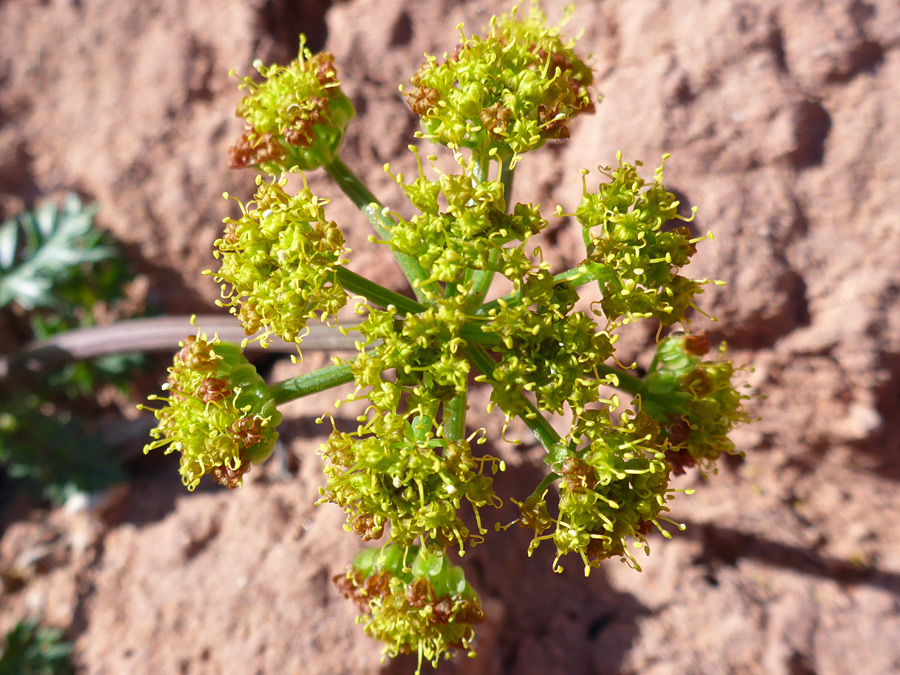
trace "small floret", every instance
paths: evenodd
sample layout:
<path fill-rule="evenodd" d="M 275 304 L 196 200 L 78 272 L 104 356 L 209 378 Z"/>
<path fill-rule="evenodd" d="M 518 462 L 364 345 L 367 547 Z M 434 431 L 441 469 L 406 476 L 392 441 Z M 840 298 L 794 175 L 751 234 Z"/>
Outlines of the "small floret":
<path fill-rule="evenodd" d="M 472 649 L 475 625 L 483 621 L 485 617 L 478 595 L 466 581 L 462 569 L 450 563 L 445 553 L 415 546 L 405 549 L 392 544 L 380 549 L 364 549 L 356 558 L 347 573 L 335 577 L 334 581 L 343 594 L 358 605 L 361 613 L 359 619 L 367 633 L 385 644 L 384 653 L 392 657 L 401 654 L 417 654 L 419 662 L 416 674 L 420 673 L 423 659 L 436 667 L 441 657 L 449 658 L 456 649 Z"/>
<path fill-rule="evenodd" d="M 560 34 L 560 26 L 550 27 L 535 3 L 527 17 L 520 19 L 515 8 L 510 14 L 492 18 L 485 37 L 461 35 L 461 42 L 455 51 L 440 62 L 430 55 L 409 81 L 415 88 L 406 96 L 411 109 L 420 116 L 424 137 L 453 148 L 466 147 L 500 158 L 512 158 L 540 147 L 548 140 L 568 138 L 568 123 L 576 114 L 593 111 L 593 102 L 588 90 L 593 78 L 591 70 L 573 51 L 574 40 L 565 41 Z"/>
<path fill-rule="evenodd" d="M 247 126 L 240 140 L 231 150 L 231 165 L 235 168 L 257 166 L 274 175 L 296 169 L 307 170 L 317 168 L 332 161 L 338 152 L 348 124 L 355 114 L 352 103 L 341 91 L 333 56 L 326 52 L 313 55 L 305 46 L 305 40 L 302 36 L 299 56 L 287 66 L 253 64 L 265 80 L 259 84 L 249 77 L 242 78 L 241 87 L 251 92 L 238 104 L 237 115 L 245 120 Z"/>
<path fill-rule="evenodd" d="M 262 463 L 270 456 L 278 434 L 276 430 L 282 418 L 269 394 L 265 383 L 237 346 L 200 333 L 188 337 L 174 358 L 167 381 L 163 386 L 165 396 L 150 396 L 149 401 L 161 401 L 166 404 L 161 408 L 139 407 L 152 410 L 158 421 L 157 427 L 150 432 L 155 440 L 144 446 L 144 454 L 163 446 L 166 453 L 181 452 L 180 472 L 184 485 L 190 490 L 195 489 L 203 475 L 210 474 L 221 484 L 231 489 L 241 486 L 244 476 L 252 464 Z"/>

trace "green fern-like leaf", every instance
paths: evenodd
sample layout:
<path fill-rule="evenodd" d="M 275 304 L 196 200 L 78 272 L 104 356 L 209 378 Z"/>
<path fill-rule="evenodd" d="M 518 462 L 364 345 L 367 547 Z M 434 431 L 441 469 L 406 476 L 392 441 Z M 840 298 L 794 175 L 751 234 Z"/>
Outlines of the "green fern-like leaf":
<path fill-rule="evenodd" d="M 94 228 L 93 221 L 97 210 L 95 206 L 84 206 L 76 195 L 68 195 L 60 209 L 54 203 L 48 203 L 32 212 L 25 212 L 0 224 L 0 308 L 14 302 L 27 311 L 55 306 L 58 294 L 53 291 L 81 274 L 85 266 L 117 257 L 118 253 L 115 247 L 107 244 L 102 232 Z"/>
<path fill-rule="evenodd" d="M 4 649 L 0 659 L 0 675 L 68 675 L 75 672 L 70 658 L 72 646 L 63 640 L 62 631 L 41 626 L 36 618 L 21 620 L 6 636 Z"/>

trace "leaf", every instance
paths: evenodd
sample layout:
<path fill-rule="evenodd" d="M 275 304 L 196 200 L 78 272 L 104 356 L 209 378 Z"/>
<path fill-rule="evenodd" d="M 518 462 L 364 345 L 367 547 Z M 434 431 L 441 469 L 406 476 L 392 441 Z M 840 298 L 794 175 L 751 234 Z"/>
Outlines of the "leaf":
<path fill-rule="evenodd" d="M 75 195 L 68 195 L 61 210 L 50 202 L 32 212 L 25 212 L 5 222 L 0 229 L 0 308 L 15 302 L 27 311 L 43 308 L 51 308 L 60 303 L 54 295 L 55 289 L 81 275 L 85 266 L 118 257 L 118 249 L 105 243 L 104 233 L 92 227 L 97 208 L 93 206 L 85 207 Z"/>

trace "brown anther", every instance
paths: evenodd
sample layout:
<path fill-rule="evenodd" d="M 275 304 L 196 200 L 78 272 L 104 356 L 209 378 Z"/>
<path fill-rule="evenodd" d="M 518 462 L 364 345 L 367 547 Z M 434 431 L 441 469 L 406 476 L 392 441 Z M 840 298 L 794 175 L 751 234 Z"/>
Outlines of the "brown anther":
<path fill-rule="evenodd" d="M 237 230 L 237 222 L 231 221 L 227 223 L 222 236 L 222 241 L 229 246 L 234 247 L 239 243 L 239 236 Z"/>
<path fill-rule="evenodd" d="M 320 52 L 313 57 L 312 62 L 316 69 L 316 77 L 320 84 L 324 86 L 338 82 L 337 74 L 334 62 L 334 56 L 328 52 Z"/>
<path fill-rule="evenodd" d="M 666 427 L 670 443 L 674 446 L 680 446 L 686 441 L 692 429 L 689 423 L 683 419 L 679 418 Z"/>
<path fill-rule="evenodd" d="M 259 137 L 253 129 L 246 129 L 240 140 L 230 150 L 230 168 L 246 168 L 256 166 L 265 162 L 278 161 L 284 158 L 287 154 L 283 147 L 279 144 L 276 137 L 271 132 Z"/>
<path fill-rule="evenodd" d="M 519 526 L 533 530 L 538 536 L 550 527 L 553 521 L 549 515 L 545 501 L 540 498 L 529 498 L 519 506 L 521 516 L 518 521 Z"/>
<path fill-rule="evenodd" d="M 680 384 L 683 389 L 689 391 L 695 398 L 703 398 L 709 395 L 713 390 L 713 386 L 708 377 L 702 370 L 697 369 L 688 373 L 681 378 Z"/>
<path fill-rule="evenodd" d="M 672 474 L 676 476 L 685 474 L 687 469 L 694 467 L 696 464 L 695 459 L 691 456 L 687 450 L 681 450 L 677 451 L 670 451 L 666 453 L 666 460 L 670 466 Z"/>
<path fill-rule="evenodd" d="M 217 482 L 229 489 L 235 489 L 241 487 L 243 482 L 243 476 L 251 469 L 251 464 L 244 459 L 242 454 L 239 459 L 240 465 L 236 470 L 224 465 L 213 467 L 210 473 Z"/>
<path fill-rule="evenodd" d="M 417 88 L 422 86 L 422 72 L 429 68 L 429 64 L 425 60 L 420 66 L 416 72 L 411 76 L 408 83 Z"/>
<path fill-rule="evenodd" d="M 568 489 L 575 491 L 585 489 L 593 489 L 596 485 L 596 475 L 592 467 L 582 459 L 570 456 L 564 460 L 561 467 L 561 471 L 565 478 Z"/>
<path fill-rule="evenodd" d="M 384 532 L 384 528 L 383 524 L 378 524 L 375 519 L 374 515 L 370 514 L 360 514 L 353 522 L 351 526 L 354 532 L 365 541 L 376 540 L 383 536 Z"/>
<path fill-rule="evenodd" d="M 256 312 L 255 305 L 251 299 L 242 304 L 238 314 L 240 320 L 245 334 L 249 336 L 253 335 L 262 328 L 262 317 Z"/>
<path fill-rule="evenodd" d="M 390 593 L 390 586 L 391 574 L 385 570 L 385 572 L 377 573 L 370 575 L 365 581 L 365 586 L 363 590 L 366 598 L 385 597 Z"/>
<path fill-rule="evenodd" d="M 197 390 L 197 396 L 205 403 L 214 403 L 225 399 L 232 393 L 229 387 L 226 379 L 209 376 L 202 381 Z"/>
<path fill-rule="evenodd" d="M 702 356 L 708 353 L 710 348 L 710 344 L 707 338 L 705 330 L 701 330 L 696 333 L 686 336 L 683 343 L 684 347 L 684 351 L 691 355 Z M 678 228 L 682 230 L 687 228 Z"/>
<path fill-rule="evenodd" d="M 423 578 L 418 578 L 408 588 L 406 594 L 407 600 L 412 607 L 416 608 L 420 608 L 429 603 L 434 594 L 433 589 L 427 579 Z"/>
<path fill-rule="evenodd" d="M 313 139 L 311 130 L 312 124 L 310 120 L 300 118 L 294 122 L 294 127 L 285 130 L 284 135 L 285 141 L 291 145 L 299 147 L 309 147 Z"/>
<path fill-rule="evenodd" d="M 190 335 L 185 340 L 184 345 L 178 353 L 176 358 L 182 362 L 186 368 L 199 372 L 215 370 L 216 366 L 213 349 L 206 342 L 201 346 L 197 341 L 197 335 Z"/>
<path fill-rule="evenodd" d="M 506 130 L 512 118 L 512 112 L 507 108 L 501 106 L 500 102 L 497 102 L 492 105 L 481 110 L 480 117 L 483 126 L 490 136 L 494 139 L 499 139 Z"/>
<path fill-rule="evenodd" d="M 585 550 L 585 554 L 591 562 L 598 562 L 611 557 L 624 554 L 624 548 L 620 541 L 609 542 L 607 538 L 592 537 L 588 545 Z M 610 549 L 605 547 L 610 544 Z"/>
<path fill-rule="evenodd" d="M 545 136 L 549 138 L 558 140 L 568 138 L 570 134 L 564 118 L 558 118 L 559 112 L 558 106 L 548 107 L 541 103 L 538 108 L 538 120 L 542 127 Z"/>
<path fill-rule="evenodd" d="M 476 602 L 468 601 L 463 601 L 457 612 L 455 617 L 456 621 L 467 624 L 475 624 L 483 622 L 486 616 L 480 604 Z"/>
<path fill-rule="evenodd" d="M 231 427 L 232 431 L 245 448 L 249 448 L 263 440 L 263 422 L 261 418 L 257 417 L 243 417 L 234 421 Z"/>
<path fill-rule="evenodd" d="M 549 61 L 549 74 L 551 77 L 555 75 L 557 68 L 563 73 L 571 70 L 572 66 L 568 58 L 563 54 L 556 52 L 548 52 L 543 48 L 539 48 L 535 49 L 537 43 L 533 43 L 530 48 L 542 62 Z"/>
<path fill-rule="evenodd" d="M 449 623 L 452 617 L 453 607 L 453 603 L 450 598 L 445 597 L 432 604 L 433 612 L 431 619 L 433 623 L 445 624 Z"/>
<path fill-rule="evenodd" d="M 406 97 L 407 102 L 414 113 L 418 115 L 425 115 L 435 107 L 440 100 L 440 93 L 437 89 L 428 87 L 420 87 Z"/>
<path fill-rule="evenodd" d="M 659 433 L 659 425 L 645 410 L 640 410 L 632 421 L 635 435 L 642 438 L 647 438 L 648 444 L 653 444 Z"/>
<path fill-rule="evenodd" d="M 338 589 L 341 594 L 347 599 L 357 601 L 357 591 L 363 580 L 361 572 L 354 570 L 344 574 L 340 574 L 333 577 L 332 581 Z"/>

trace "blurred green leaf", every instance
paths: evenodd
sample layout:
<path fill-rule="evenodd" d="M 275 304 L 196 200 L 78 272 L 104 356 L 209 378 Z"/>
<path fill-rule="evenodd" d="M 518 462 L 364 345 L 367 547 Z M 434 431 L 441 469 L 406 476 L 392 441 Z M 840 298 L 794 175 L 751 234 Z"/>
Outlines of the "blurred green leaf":
<path fill-rule="evenodd" d="M 52 628 L 42 627 L 36 617 L 19 621 L 13 629 L 6 635 L 3 653 L 0 657 L 0 675 L 67 675 L 75 671 L 70 658 L 72 649 L 70 644 L 64 641 L 62 631 Z"/>

